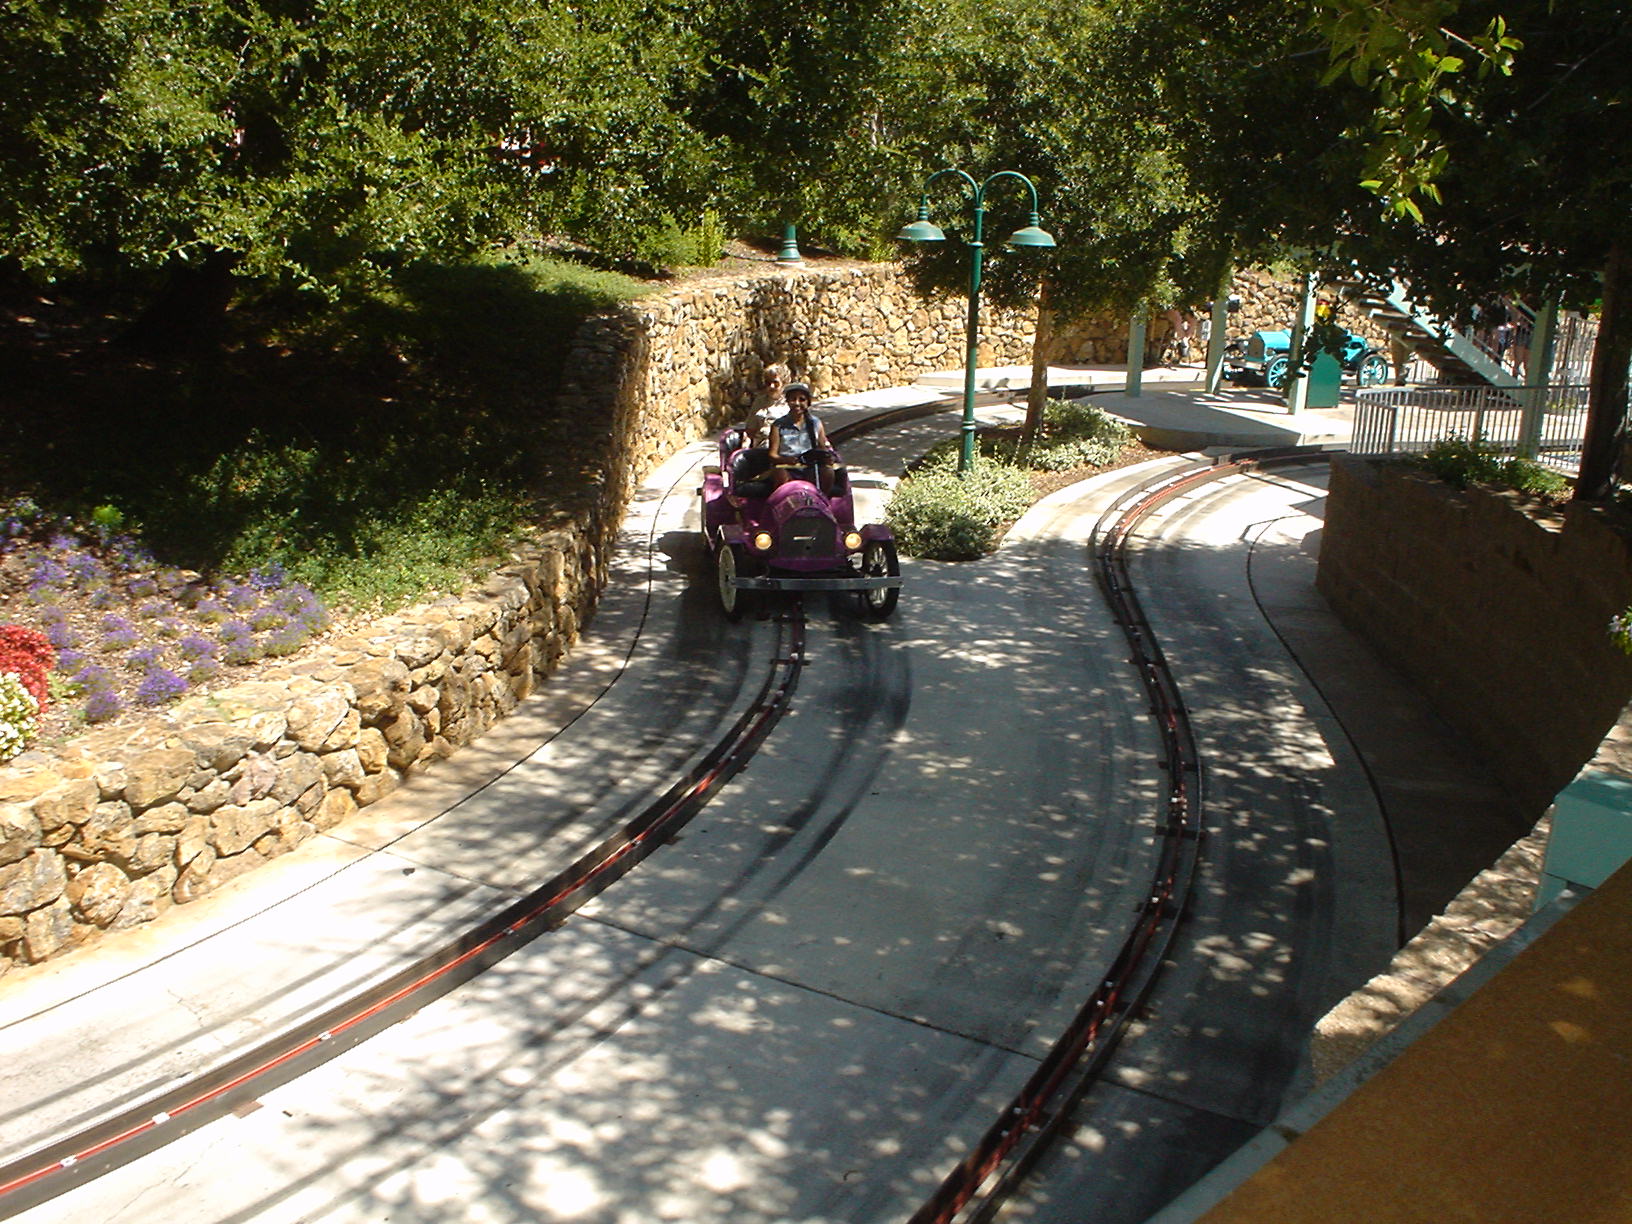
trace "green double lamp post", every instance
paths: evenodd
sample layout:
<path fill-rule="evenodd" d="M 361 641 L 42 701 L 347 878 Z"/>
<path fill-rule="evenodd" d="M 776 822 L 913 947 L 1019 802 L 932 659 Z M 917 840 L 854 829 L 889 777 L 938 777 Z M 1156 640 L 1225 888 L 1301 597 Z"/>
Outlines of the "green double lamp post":
<path fill-rule="evenodd" d="M 1025 175 L 1012 171 L 998 171 L 978 185 L 973 177 L 960 169 L 949 169 L 934 172 L 923 184 L 917 220 L 903 227 L 896 237 L 901 240 L 916 242 L 940 242 L 946 239 L 944 231 L 929 220 L 929 189 L 939 178 L 951 175 L 962 180 L 966 199 L 972 210 L 971 238 L 965 241 L 971 252 L 966 335 L 966 356 L 961 449 L 958 471 L 965 474 L 973 465 L 976 426 L 974 416 L 974 404 L 978 351 L 979 304 L 982 276 L 984 214 L 986 191 L 1001 178 L 1018 179 L 1029 190 L 1032 204 L 1029 223 L 1008 237 L 1006 246 L 1027 248 L 1053 248 L 1056 244 L 1054 238 L 1040 227 L 1037 188 Z"/>

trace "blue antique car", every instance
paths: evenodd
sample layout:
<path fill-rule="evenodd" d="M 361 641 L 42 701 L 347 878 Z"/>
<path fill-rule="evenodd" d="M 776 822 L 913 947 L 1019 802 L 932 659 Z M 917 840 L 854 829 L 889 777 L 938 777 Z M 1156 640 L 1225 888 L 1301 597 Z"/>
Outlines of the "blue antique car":
<path fill-rule="evenodd" d="M 1255 332 L 1228 372 L 1231 381 L 1261 384 L 1276 390 L 1283 389 L 1288 376 L 1290 341 L 1290 332 L 1282 330 L 1262 330 Z M 1343 371 L 1355 376 L 1360 386 L 1365 387 L 1382 383 L 1389 376 L 1389 362 L 1380 349 L 1358 334 L 1348 331 L 1340 361 Z"/>

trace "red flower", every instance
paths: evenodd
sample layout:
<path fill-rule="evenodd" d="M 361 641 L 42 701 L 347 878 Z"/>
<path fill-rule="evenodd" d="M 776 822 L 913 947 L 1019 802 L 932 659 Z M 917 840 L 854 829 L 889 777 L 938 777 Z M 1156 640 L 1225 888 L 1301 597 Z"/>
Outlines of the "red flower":
<path fill-rule="evenodd" d="M 10 672 L 18 675 L 23 686 L 35 700 L 42 714 L 47 707 L 47 676 L 56 663 L 55 651 L 45 634 L 37 630 L 17 624 L 0 625 L 0 673 Z"/>

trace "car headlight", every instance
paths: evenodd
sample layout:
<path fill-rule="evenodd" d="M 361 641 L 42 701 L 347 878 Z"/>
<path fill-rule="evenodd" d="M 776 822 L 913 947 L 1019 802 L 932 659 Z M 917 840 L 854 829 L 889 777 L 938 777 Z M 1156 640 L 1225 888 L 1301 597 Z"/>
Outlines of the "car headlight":
<path fill-rule="evenodd" d="M 768 532 L 760 531 L 753 536 L 752 543 L 756 551 L 770 552 L 774 545 L 774 537 Z"/>
<path fill-rule="evenodd" d="M 863 541 L 860 533 L 852 530 L 846 533 L 844 539 L 844 545 L 847 550 L 852 552 L 861 550 Z"/>

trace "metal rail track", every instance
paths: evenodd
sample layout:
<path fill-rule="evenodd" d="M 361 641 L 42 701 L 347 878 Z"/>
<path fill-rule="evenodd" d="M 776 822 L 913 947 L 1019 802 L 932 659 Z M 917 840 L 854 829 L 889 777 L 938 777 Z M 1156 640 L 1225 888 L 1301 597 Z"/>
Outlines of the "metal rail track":
<path fill-rule="evenodd" d="M 806 658 L 803 605 L 796 599 L 778 620 L 777 644 L 758 695 L 718 743 L 668 791 L 576 862 L 502 911 L 442 944 L 362 995 L 343 1002 L 187 1082 L 0 1167 L 0 1220 L 10 1217 L 144 1155 L 316 1067 L 426 1005 L 565 921 L 567 917 L 680 831 L 752 757 L 789 706 Z M 1256 467 L 1310 461 L 1310 449 L 1253 453 L 1190 468 L 1125 495 L 1100 518 L 1093 547 L 1098 580 L 1126 636 L 1158 724 L 1169 787 L 1155 822 L 1163 844 L 1147 897 L 1111 968 L 1013 1101 L 930 1199 L 911 1218 L 911 1224 L 989 1221 L 1069 1117 L 1070 1108 L 1103 1075 L 1127 1019 L 1146 999 L 1182 918 L 1199 859 L 1202 827 L 1202 770 L 1181 697 L 1128 578 L 1125 543 L 1139 522 L 1166 502 L 1201 484 Z M 835 441 L 938 411 L 939 405 L 890 410 L 835 430 Z"/>
<path fill-rule="evenodd" d="M 571 865 L 500 912 L 438 946 L 376 986 L 262 1042 L 237 1057 L 132 1108 L 115 1113 L 0 1167 L 0 1220 L 14 1215 L 158 1148 L 319 1065 L 425 1006 L 565 921 L 567 917 L 680 831 L 732 776 L 744 768 L 788 708 L 805 662 L 805 617 L 797 599 L 777 619 L 776 644 L 757 697 L 706 755 L 655 801 Z"/>
<path fill-rule="evenodd" d="M 1105 1075 L 1128 1020 L 1143 1006 L 1156 982 L 1187 911 L 1203 847 L 1204 771 L 1180 689 L 1142 608 L 1127 568 L 1127 543 L 1141 522 L 1163 505 L 1202 485 L 1260 468 L 1309 464 L 1322 449 L 1296 447 L 1242 452 L 1188 467 L 1125 493 L 1102 514 L 1094 530 L 1091 548 L 1097 581 L 1130 647 L 1130 662 L 1139 672 L 1159 734 L 1166 786 L 1153 815 L 1160 846 L 1147 895 L 1109 970 L 1016 1096 L 936 1190 L 910 1218 L 910 1224 L 987 1224 L 1018 1188 L 1048 1146 L 1070 1122 L 1073 1108 Z"/>
<path fill-rule="evenodd" d="M 157 1149 L 344 1052 L 462 984 L 551 929 L 676 834 L 753 755 L 788 708 L 805 660 L 804 604 L 796 596 L 778 618 L 777 643 L 761 689 L 752 704 L 702 760 L 662 796 L 570 866 L 499 913 L 453 937 L 372 988 L 258 1044 L 233 1059 L 0 1166 L 0 1219 L 9 1218 Z M 884 411 L 835 430 L 835 438 L 846 439 L 926 414 L 924 406 Z"/>

